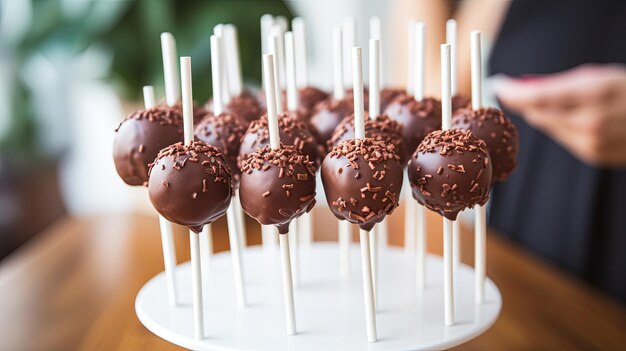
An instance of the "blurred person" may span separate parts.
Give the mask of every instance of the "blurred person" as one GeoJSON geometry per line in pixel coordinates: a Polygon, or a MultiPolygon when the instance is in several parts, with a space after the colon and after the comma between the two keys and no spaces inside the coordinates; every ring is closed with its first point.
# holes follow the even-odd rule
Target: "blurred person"
{"type": "MultiPolygon", "coordinates": [[[[622,37],[626,30],[626,1],[515,0],[511,1],[477,0],[431,2],[417,1],[413,5],[421,16],[438,15],[439,20],[429,26],[429,40],[435,40],[437,44],[445,41],[444,23],[447,18],[456,18],[459,24],[458,39],[459,88],[466,95],[470,94],[469,30],[481,28],[486,43],[495,38],[488,64],[489,81],[505,113],[515,122],[520,134],[520,148],[517,168],[506,182],[495,184],[489,212],[489,224],[499,232],[547,260],[626,302],[626,255],[622,252],[626,247],[626,229],[620,217],[626,213],[626,72],[626,46],[622,37]]],[[[431,62],[439,63],[438,51],[430,50],[431,62]]]]}

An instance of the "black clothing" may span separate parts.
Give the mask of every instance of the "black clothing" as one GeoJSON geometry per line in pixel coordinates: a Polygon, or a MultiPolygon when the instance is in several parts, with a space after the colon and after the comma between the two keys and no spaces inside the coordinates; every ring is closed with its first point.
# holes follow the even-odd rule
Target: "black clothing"
{"type": "MultiPolygon", "coordinates": [[[[490,224],[497,230],[561,267],[626,302],[626,169],[616,170],[597,169],[582,163],[561,146],[508,111],[504,111],[520,130],[520,149],[517,169],[506,182],[495,184],[490,212],[490,224]]],[[[626,1],[589,0],[515,0],[511,5],[490,59],[490,74],[502,73],[511,76],[553,73],[573,68],[584,63],[626,63],[626,1]]]]}

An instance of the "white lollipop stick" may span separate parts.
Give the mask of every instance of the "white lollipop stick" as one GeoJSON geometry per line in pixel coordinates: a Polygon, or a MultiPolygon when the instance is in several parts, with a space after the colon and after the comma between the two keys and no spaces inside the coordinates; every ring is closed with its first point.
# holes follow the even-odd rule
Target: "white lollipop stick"
{"type": "MultiPolygon", "coordinates": [[[[485,206],[475,205],[475,277],[475,302],[481,305],[485,300],[486,261],[486,210],[485,206]]],[[[471,32],[471,70],[472,92],[472,109],[476,110],[482,108],[482,69],[481,46],[481,32],[475,30],[471,32]]]]}
{"type": "MultiPolygon", "coordinates": [[[[194,318],[194,332],[196,340],[204,338],[204,324],[202,292],[202,281],[199,234],[189,231],[191,255],[192,277],[193,312],[194,318]]],[[[193,140],[193,100],[192,89],[191,66],[191,57],[180,57],[182,92],[183,126],[185,142],[186,145],[190,145],[193,140]]]]}
{"type": "Polygon", "coordinates": [[[413,94],[416,101],[420,101],[424,98],[425,64],[425,53],[426,31],[425,23],[421,22],[417,22],[415,25],[415,55],[414,53],[415,64],[413,94]]]}
{"type": "MultiPolygon", "coordinates": [[[[275,150],[280,149],[280,143],[276,99],[277,94],[276,87],[276,82],[274,70],[274,59],[272,54],[265,54],[263,57],[263,71],[266,78],[266,89],[268,124],[270,147],[275,150]]],[[[292,335],[296,334],[295,312],[293,290],[293,281],[289,243],[289,238],[288,234],[279,234],[279,244],[281,253],[283,288],[285,309],[287,325],[287,334],[292,335]]]]}
{"type": "Polygon", "coordinates": [[[274,51],[270,52],[274,55],[274,59],[276,64],[275,68],[277,79],[277,90],[280,94],[286,87],[286,75],[285,58],[284,37],[285,30],[284,32],[283,27],[277,24],[272,27],[271,34],[274,38],[274,51]]]}
{"type": "MultiPolygon", "coordinates": [[[[449,19],[446,23],[446,43],[451,46],[451,95],[454,96],[457,94],[457,62],[456,64],[457,56],[457,22],[453,19],[449,19]]],[[[460,262],[460,221],[456,220],[453,224],[453,253],[454,271],[458,269],[460,262]]]]}
{"type": "Polygon", "coordinates": [[[298,108],[298,91],[296,83],[296,61],[295,52],[294,37],[292,32],[288,32],[284,34],[285,48],[285,57],[287,78],[286,76],[287,84],[287,107],[290,112],[296,112],[298,108]]]}
{"type": "Polygon", "coordinates": [[[416,243],[416,283],[418,289],[423,289],[426,285],[426,224],[426,214],[425,207],[412,200],[414,206],[417,225],[417,229],[415,241],[416,243]]]}
{"type": "MultiPolygon", "coordinates": [[[[424,99],[425,73],[425,55],[426,27],[423,22],[416,22],[414,25],[414,51],[415,66],[413,84],[414,82],[413,93],[415,100],[420,101],[424,99]]],[[[425,287],[426,262],[426,250],[425,208],[421,204],[414,203],[415,212],[417,219],[411,222],[416,227],[411,230],[415,234],[416,250],[416,282],[419,289],[425,287]]]]}
{"type": "Polygon", "coordinates": [[[265,14],[260,18],[261,40],[261,50],[263,54],[269,52],[269,40],[271,32],[271,29],[275,23],[273,16],[270,14],[265,14]]]}
{"type": "MultiPolygon", "coordinates": [[[[376,325],[375,300],[372,273],[372,269],[369,239],[369,235],[367,231],[360,229],[360,239],[362,270],[365,308],[367,331],[367,338],[368,342],[376,342],[377,338],[376,325]]],[[[362,63],[362,50],[359,46],[352,49],[352,67],[354,99],[355,121],[355,139],[365,139],[364,120],[363,86],[362,63]]]]}
{"type": "Polygon", "coordinates": [[[460,224],[460,219],[459,219],[453,222],[453,258],[454,270],[456,273],[459,268],[460,263],[461,259],[460,250],[460,229],[461,231],[460,224]]]}
{"type": "Polygon", "coordinates": [[[177,64],[177,53],[175,40],[172,34],[166,32],[161,34],[161,41],[163,65],[165,84],[166,102],[168,106],[172,106],[176,104],[180,98],[180,82],[177,64]]]}
{"type": "Polygon", "coordinates": [[[407,73],[406,88],[407,94],[412,95],[414,91],[415,65],[415,28],[416,20],[409,20],[408,24],[407,39],[407,73]]]}
{"type": "MultiPolygon", "coordinates": [[[[376,39],[380,41],[382,41],[382,37],[381,24],[380,18],[377,16],[374,16],[370,17],[369,25],[370,29],[370,39],[376,39]]],[[[382,72],[379,68],[379,81],[379,85],[381,86],[383,85],[382,78],[382,72]]],[[[380,57],[378,61],[382,62],[382,57],[380,57]]],[[[381,68],[383,63],[379,63],[381,68]]],[[[378,49],[381,50],[383,49],[378,49]]]]}
{"type": "Polygon", "coordinates": [[[377,224],[377,226],[376,231],[378,239],[377,241],[378,245],[384,249],[388,246],[388,223],[386,217],[384,220],[377,224]]]}
{"type": "Polygon", "coordinates": [[[288,27],[288,21],[286,17],[284,16],[276,16],[275,19],[275,24],[278,25],[281,31],[281,34],[283,34],[287,31],[288,27]]]}
{"type": "Polygon", "coordinates": [[[376,39],[381,40],[381,27],[380,18],[377,16],[371,16],[369,22],[370,38],[372,39],[376,39]]]}
{"type": "Polygon", "coordinates": [[[293,279],[291,267],[289,242],[289,238],[288,234],[279,234],[279,244],[281,253],[282,269],[283,289],[285,309],[285,313],[287,324],[287,335],[294,335],[298,332],[296,330],[295,309],[293,291],[293,279]]]}
{"type": "MultiPolygon", "coordinates": [[[[443,219],[444,235],[443,239],[444,265],[444,309],[445,325],[450,326],[454,324],[454,301],[453,278],[452,227],[452,221],[445,218],[443,219]]],[[[442,129],[446,130],[451,128],[451,77],[450,56],[451,52],[449,44],[441,44],[441,68],[442,90],[442,129]]]]}
{"type": "Polygon", "coordinates": [[[359,46],[352,49],[352,72],[354,77],[353,86],[355,123],[354,121],[355,135],[355,139],[365,139],[364,116],[364,94],[363,87],[362,64],[362,50],[359,46]]]}
{"type": "Polygon", "coordinates": [[[370,268],[372,277],[373,293],[374,307],[376,312],[378,309],[378,304],[377,300],[378,290],[378,252],[376,236],[378,232],[378,223],[375,228],[371,228],[373,229],[368,233],[368,241],[370,253],[370,268]]]}
{"type": "MultiPolygon", "coordinates": [[[[261,16],[261,29],[262,35],[263,53],[269,52],[273,54],[276,50],[276,46],[274,42],[274,38],[271,34],[271,29],[274,24],[274,20],[272,16],[268,14],[261,16]]],[[[276,238],[274,226],[263,225],[261,226],[262,232],[262,243],[264,250],[273,254],[276,244],[276,238]]],[[[263,71],[262,79],[265,92],[267,92],[269,81],[275,81],[275,77],[267,77],[266,71],[263,71]]],[[[275,98],[266,97],[267,101],[271,101],[275,103],[275,98]]]]}
{"type": "MultiPolygon", "coordinates": [[[[270,43],[269,41],[270,50],[269,50],[272,55],[274,62],[274,67],[278,67],[282,64],[279,61],[279,57],[283,56],[281,47],[282,45],[282,33],[276,31],[277,26],[274,26],[272,32],[270,36],[270,43]]],[[[283,112],[282,95],[282,89],[278,90],[278,86],[281,84],[276,83],[277,87],[277,92],[274,100],[276,104],[276,113],[279,114],[283,112]]],[[[280,69],[274,69],[274,77],[273,79],[277,82],[281,82],[280,69]]],[[[266,85],[265,89],[267,92],[267,78],[264,74],[266,85]]]]}
{"type": "Polygon", "coordinates": [[[243,80],[238,39],[237,28],[232,24],[224,24],[225,53],[227,65],[226,66],[228,74],[229,92],[229,96],[239,96],[243,91],[243,80]]]}
{"type": "Polygon", "coordinates": [[[262,243],[264,251],[269,253],[272,258],[276,248],[277,242],[276,231],[274,226],[268,225],[261,225],[262,235],[262,243]]]}
{"type": "MultiPolygon", "coordinates": [[[[380,40],[376,39],[369,39],[369,63],[369,115],[370,119],[375,119],[380,113],[380,40]]],[[[369,239],[373,280],[374,290],[374,296],[375,304],[377,305],[377,285],[378,272],[377,247],[376,234],[379,232],[379,228],[382,227],[382,223],[376,225],[376,233],[373,229],[369,234],[369,239]]]]}
{"type": "Polygon", "coordinates": [[[298,88],[304,88],[308,86],[307,54],[306,43],[306,33],[304,21],[301,17],[297,17],[292,20],[292,30],[294,37],[295,41],[296,63],[296,79],[298,88]]]}
{"type": "MultiPolygon", "coordinates": [[[[300,17],[297,17],[292,20],[292,30],[294,38],[295,59],[296,83],[296,88],[304,88],[308,86],[308,79],[306,49],[306,36],[304,20],[300,17]]],[[[300,218],[298,222],[299,226],[300,241],[306,244],[310,244],[313,240],[313,228],[312,213],[305,213],[300,218]]]]}
{"type": "Polygon", "coordinates": [[[235,202],[234,204],[237,217],[237,223],[238,229],[237,231],[240,235],[240,242],[243,250],[247,245],[247,232],[245,224],[245,219],[244,212],[241,206],[239,195],[239,189],[236,189],[234,194],[235,202]]]}
{"type": "Polygon", "coordinates": [[[202,266],[202,270],[205,272],[209,271],[211,267],[211,260],[213,252],[212,228],[211,224],[208,224],[203,227],[201,231],[198,235],[199,236],[200,250],[200,254],[202,266]]]}
{"type": "MultiPolygon", "coordinates": [[[[227,210],[227,221],[230,245],[237,302],[239,306],[245,306],[245,294],[243,280],[243,275],[241,262],[240,239],[240,235],[238,231],[237,220],[237,216],[234,204],[235,200],[231,200],[231,204],[227,210]]],[[[222,59],[224,56],[222,51],[224,47],[223,45],[224,38],[213,35],[210,37],[211,53],[211,62],[213,81],[214,101],[214,113],[219,114],[223,111],[224,103],[221,95],[223,83],[221,79],[222,75],[220,74],[224,69],[222,59]]]]}
{"type": "MultiPolygon", "coordinates": [[[[164,266],[167,284],[169,302],[171,306],[177,306],[177,292],[175,271],[176,267],[176,255],[173,242],[173,229],[172,224],[159,214],[159,219],[161,236],[164,262],[164,266]]],[[[144,102],[145,108],[148,109],[155,106],[155,99],[154,88],[151,86],[144,86],[143,88],[144,102]]]]}
{"type": "MultiPolygon", "coordinates": [[[[298,90],[296,84],[296,69],[295,65],[296,61],[295,52],[294,37],[292,32],[287,32],[284,37],[285,45],[285,51],[287,75],[287,104],[289,112],[296,112],[298,108],[298,90]]],[[[300,225],[300,221],[297,217],[293,224],[293,231],[291,234],[294,248],[292,253],[294,264],[294,279],[296,283],[296,286],[299,286],[299,273],[300,269],[298,256],[299,252],[299,235],[301,234],[299,230],[300,225]]]]}
{"type": "Polygon", "coordinates": [[[314,241],[313,236],[314,230],[312,216],[313,216],[311,212],[305,213],[300,217],[298,222],[299,226],[300,240],[304,245],[309,245],[314,241]]]}
{"type": "Polygon", "coordinates": [[[222,102],[225,106],[230,101],[230,97],[229,86],[230,85],[228,73],[226,67],[230,65],[228,65],[228,61],[226,55],[225,42],[224,38],[225,26],[224,24],[217,24],[214,28],[214,35],[223,40],[219,41],[220,50],[220,54],[221,58],[224,68],[219,72],[221,81],[222,81],[221,88],[221,94],[222,102]]]}
{"type": "Polygon", "coordinates": [[[369,114],[370,119],[374,119],[380,115],[380,44],[380,40],[376,39],[369,39],[369,44],[369,114]]]}
{"type": "Polygon", "coordinates": [[[368,342],[377,342],[377,333],[376,322],[374,293],[370,257],[370,252],[368,240],[368,232],[364,230],[360,229],[360,239],[362,270],[362,274],[364,294],[365,310],[366,317],[367,339],[368,342]]]}
{"type": "Polygon", "coordinates": [[[290,224],[289,230],[290,240],[290,244],[292,267],[292,278],[295,285],[297,288],[300,284],[300,267],[299,260],[300,262],[299,253],[299,240],[300,234],[299,229],[300,225],[299,224],[301,216],[292,220],[290,224]]]}
{"type": "Polygon", "coordinates": [[[350,254],[351,232],[351,226],[349,222],[345,220],[339,220],[338,223],[338,236],[340,255],[339,259],[340,273],[341,277],[345,277],[349,276],[350,270],[350,254]]]}
{"type": "Polygon", "coordinates": [[[454,96],[458,93],[457,80],[458,80],[457,73],[457,22],[453,19],[449,19],[446,23],[446,43],[451,45],[451,95],[454,96]]]}
{"type": "Polygon", "coordinates": [[[343,59],[344,65],[343,78],[344,86],[348,87],[353,84],[353,80],[351,66],[352,68],[351,59],[352,50],[356,45],[356,23],[354,17],[346,17],[343,21],[343,32],[342,30],[343,38],[343,59]]]}
{"type": "Polygon", "coordinates": [[[154,88],[153,86],[144,86],[143,89],[144,105],[145,109],[149,109],[155,106],[156,105],[156,101],[155,97],[154,88]]]}
{"type": "Polygon", "coordinates": [[[226,213],[229,236],[229,239],[231,255],[233,267],[234,281],[237,304],[241,307],[245,307],[246,303],[245,290],[243,274],[241,252],[240,236],[238,235],[237,228],[237,216],[234,204],[234,198],[228,208],[226,213]]]}
{"type": "Polygon", "coordinates": [[[333,30],[333,96],[335,100],[340,100],[344,99],[345,95],[345,90],[343,82],[343,41],[342,32],[341,28],[335,27],[333,30]]]}
{"type": "MultiPolygon", "coordinates": [[[[333,30],[333,84],[334,88],[333,93],[334,100],[341,100],[345,98],[345,90],[343,82],[343,44],[342,29],[336,26],[333,30]]],[[[343,220],[338,222],[338,238],[340,250],[340,273],[342,277],[348,277],[350,270],[350,255],[351,227],[348,221],[343,220]]]]}
{"type": "MultiPolygon", "coordinates": [[[[369,72],[369,118],[374,119],[381,113],[380,108],[380,92],[382,83],[381,80],[382,75],[381,70],[382,63],[381,52],[381,46],[380,41],[381,37],[380,18],[376,16],[370,17],[370,25],[369,58],[370,65],[369,72]]],[[[383,247],[387,247],[388,228],[386,218],[376,225],[376,236],[379,238],[371,248],[372,254],[373,274],[375,294],[378,292],[377,285],[378,272],[377,259],[377,244],[383,247]]]]}
{"type": "MultiPolygon", "coordinates": [[[[405,193],[405,221],[404,225],[405,229],[404,238],[404,248],[406,256],[411,259],[415,258],[416,248],[416,213],[420,206],[413,201],[410,190],[405,193]]],[[[414,95],[416,64],[415,52],[416,48],[415,41],[416,36],[415,34],[416,20],[409,20],[407,34],[407,77],[406,90],[408,94],[414,95]]],[[[420,275],[420,271],[424,270],[424,265],[416,260],[418,276],[420,275]]]]}
{"type": "Polygon", "coordinates": [[[472,96],[472,109],[476,110],[482,108],[482,77],[481,32],[477,30],[473,30],[470,34],[471,38],[471,74],[472,96]]]}
{"type": "Polygon", "coordinates": [[[405,211],[405,219],[404,224],[405,228],[404,239],[404,249],[405,255],[410,259],[414,259],[416,252],[416,233],[417,229],[416,222],[416,211],[419,206],[412,197],[410,190],[405,193],[405,202],[406,206],[405,211]]]}

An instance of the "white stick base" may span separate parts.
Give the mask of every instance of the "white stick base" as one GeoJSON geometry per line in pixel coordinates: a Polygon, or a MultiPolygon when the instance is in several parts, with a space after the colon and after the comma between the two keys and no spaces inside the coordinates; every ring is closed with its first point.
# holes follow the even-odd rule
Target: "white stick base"
{"type": "Polygon", "coordinates": [[[379,251],[379,281],[377,322],[378,342],[367,343],[363,302],[363,296],[358,244],[351,244],[352,268],[348,277],[336,275],[339,256],[337,243],[312,243],[301,255],[301,286],[294,291],[298,303],[296,307],[298,335],[287,336],[285,332],[280,263],[278,256],[273,260],[266,255],[260,246],[250,246],[246,252],[245,266],[248,301],[248,308],[238,308],[235,296],[231,260],[229,251],[213,255],[212,270],[202,276],[207,287],[204,292],[204,340],[194,339],[191,287],[191,268],[188,261],[177,266],[179,308],[169,306],[166,280],[163,272],[151,279],[139,292],[135,305],[138,318],[151,332],[164,339],[185,348],[199,350],[285,350],[289,349],[306,350],[340,349],[345,350],[372,350],[443,349],[453,347],[476,337],[488,329],[498,317],[501,307],[500,292],[492,281],[487,279],[485,288],[486,300],[483,305],[474,305],[474,270],[462,263],[455,275],[455,308],[456,325],[449,327],[444,326],[443,311],[442,257],[428,254],[427,265],[429,283],[423,291],[416,292],[414,270],[407,264],[403,249],[394,247],[379,251]]]}

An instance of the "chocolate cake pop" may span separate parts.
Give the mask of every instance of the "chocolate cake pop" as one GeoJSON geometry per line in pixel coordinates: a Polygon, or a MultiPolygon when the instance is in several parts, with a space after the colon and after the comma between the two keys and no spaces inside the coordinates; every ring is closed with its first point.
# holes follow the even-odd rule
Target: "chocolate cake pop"
{"type": "Polygon", "coordinates": [[[329,207],[333,213],[338,219],[357,224],[364,230],[368,231],[372,229],[375,224],[383,220],[386,215],[390,215],[398,205],[399,198],[403,180],[403,169],[393,145],[369,138],[364,139],[350,139],[342,142],[331,150],[322,163],[321,174],[324,188],[329,207]]]}
{"type": "Polygon", "coordinates": [[[407,94],[405,89],[395,88],[385,88],[380,91],[380,110],[383,111],[389,106],[389,104],[398,97],[402,95],[406,95],[407,94]]]}
{"type": "Polygon", "coordinates": [[[452,97],[451,101],[452,109],[452,113],[453,115],[459,112],[462,110],[471,108],[471,100],[469,97],[461,95],[456,95],[452,97]]]}
{"type": "MultiPolygon", "coordinates": [[[[289,113],[283,113],[278,115],[279,132],[281,143],[288,145],[293,145],[313,162],[319,164],[320,151],[318,145],[314,136],[306,124],[289,113]]],[[[260,118],[252,122],[242,138],[239,154],[239,165],[258,148],[261,148],[269,144],[268,115],[264,115],[260,118]]]]}
{"type": "Polygon", "coordinates": [[[318,139],[319,143],[325,145],[332,136],[333,132],[345,117],[353,113],[354,108],[353,101],[345,99],[338,100],[330,98],[319,103],[315,108],[315,110],[309,121],[312,130],[318,139]]]}
{"type": "Polygon", "coordinates": [[[430,133],[420,144],[410,160],[408,167],[408,174],[414,198],[429,209],[438,213],[451,220],[455,220],[459,212],[476,204],[483,205],[487,202],[492,180],[492,163],[484,141],[473,136],[471,132],[459,129],[441,130],[430,133]]]}
{"type": "Polygon", "coordinates": [[[506,179],[516,166],[516,159],[519,143],[517,130],[515,126],[504,114],[501,110],[494,108],[481,108],[477,110],[465,109],[453,117],[452,124],[454,128],[465,129],[471,131],[474,136],[485,141],[492,163],[494,181],[502,181],[506,179]]]}
{"type": "Polygon", "coordinates": [[[217,147],[222,153],[231,171],[236,184],[239,178],[240,172],[237,161],[242,138],[247,128],[247,123],[240,118],[224,113],[217,116],[212,113],[208,113],[196,127],[194,133],[197,140],[202,141],[210,145],[217,147]]]}
{"type": "MultiPolygon", "coordinates": [[[[304,119],[308,119],[313,113],[317,104],[325,100],[329,97],[329,94],[325,92],[314,87],[308,87],[304,88],[298,89],[298,111],[304,119]]],[[[283,110],[288,110],[287,101],[287,95],[286,90],[282,90],[282,96],[281,101],[283,110]]],[[[265,94],[260,94],[258,99],[264,99],[259,101],[264,101],[265,98],[265,94]]],[[[263,106],[265,106],[265,102],[263,102],[263,106]]]]}
{"type": "Polygon", "coordinates": [[[171,145],[160,152],[151,167],[148,185],[149,198],[157,211],[164,217],[170,221],[188,227],[194,232],[199,233],[204,225],[209,224],[218,218],[224,215],[230,203],[232,192],[231,181],[231,172],[222,154],[218,149],[203,142],[194,141],[189,145],[185,145],[181,142],[171,145]]]}
{"type": "Polygon", "coordinates": [[[117,126],[113,147],[113,154],[116,170],[124,182],[130,185],[146,185],[148,180],[148,165],[154,161],[160,150],[183,139],[183,123],[181,110],[175,107],[168,107],[163,104],[149,109],[143,109],[132,113],[117,126]]]}
{"type": "MultiPolygon", "coordinates": [[[[264,113],[265,107],[260,104],[256,97],[248,92],[244,92],[241,94],[236,96],[232,96],[224,108],[224,112],[241,119],[248,124],[257,119],[264,113]]],[[[205,107],[209,111],[213,111],[213,101],[209,100],[205,107]]]]}
{"type": "Polygon", "coordinates": [[[298,90],[299,102],[299,106],[304,109],[311,114],[317,104],[329,97],[328,93],[314,87],[308,86],[309,87],[302,88],[298,90]]]}
{"type": "Polygon", "coordinates": [[[309,211],[315,205],[315,165],[309,158],[293,146],[282,144],[280,148],[275,150],[268,145],[258,148],[242,162],[242,172],[240,188],[240,194],[241,204],[244,211],[263,225],[276,225],[280,234],[287,234],[291,220],[309,211]]]}
{"type": "MultiPolygon", "coordinates": [[[[371,138],[377,141],[382,141],[394,145],[394,150],[399,157],[402,165],[408,160],[407,152],[404,146],[402,131],[402,126],[397,122],[384,115],[380,115],[372,120],[366,113],[364,126],[366,138],[371,138]]],[[[354,114],[351,114],[342,121],[335,130],[331,138],[327,144],[327,148],[330,150],[342,142],[346,140],[355,138],[354,119],[354,114]]]]}
{"type": "MultiPolygon", "coordinates": [[[[193,121],[194,125],[197,125],[201,120],[209,111],[206,106],[197,105],[194,101],[193,106],[193,121]]],[[[182,102],[183,101],[179,100],[172,107],[178,109],[180,114],[182,115],[182,102]]],[[[167,106],[166,104],[162,104],[163,106],[167,106]]]]}
{"type": "Polygon", "coordinates": [[[437,99],[431,98],[425,98],[419,101],[415,100],[412,96],[405,95],[397,98],[387,107],[384,113],[394,120],[400,123],[403,127],[403,134],[405,143],[409,153],[413,152],[428,133],[441,128],[441,104],[437,99]]]}

